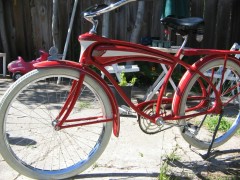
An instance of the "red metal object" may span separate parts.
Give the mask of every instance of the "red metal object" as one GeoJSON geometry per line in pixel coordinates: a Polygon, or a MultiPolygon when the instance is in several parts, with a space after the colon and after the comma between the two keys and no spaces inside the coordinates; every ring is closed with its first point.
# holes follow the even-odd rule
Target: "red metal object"
{"type": "MultiPolygon", "coordinates": [[[[72,102],[74,98],[70,95],[67,99],[58,116],[56,119],[58,119],[58,121],[62,121],[61,126],[59,123],[57,128],[61,129],[66,128],[78,126],[88,125],[88,124],[105,122],[112,121],[113,123],[113,131],[114,135],[118,137],[119,135],[120,125],[119,112],[117,103],[115,98],[112,92],[104,80],[97,74],[93,71],[87,67],[83,67],[80,63],[78,63],[71,61],[63,60],[65,61],[60,60],[62,61],[45,61],[40,63],[34,64],[35,69],[36,68],[51,68],[58,67],[71,68],[79,70],[84,74],[85,74],[95,79],[99,84],[100,82],[101,86],[104,90],[108,96],[110,101],[113,115],[111,119],[110,118],[102,117],[90,117],[90,120],[88,117],[84,118],[74,119],[76,120],[68,119],[67,120],[68,117],[61,118],[67,110],[68,110],[70,113],[71,109],[67,109],[72,102]],[[72,121],[76,122],[76,124],[72,125],[72,124],[68,125],[68,122],[74,122],[72,121]]],[[[80,87],[79,90],[80,92],[80,87]]]]}
{"type": "MultiPolygon", "coordinates": [[[[219,92],[217,91],[215,86],[212,84],[212,80],[211,79],[207,79],[201,72],[197,72],[197,69],[200,69],[203,65],[211,60],[216,59],[224,59],[226,58],[226,54],[222,53],[224,54],[219,53],[221,54],[216,54],[205,56],[207,57],[202,58],[198,61],[192,65],[194,71],[190,70],[187,72],[183,78],[182,76],[183,81],[182,84],[179,84],[178,89],[178,90],[176,93],[177,96],[175,96],[174,101],[173,113],[178,116],[180,114],[179,109],[180,111],[180,106],[182,97],[182,93],[185,92],[186,88],[187,88],[186,85],[190,80],[191,74],[195,74],[198,73],[210,86],[214,92],[217,98],[216,97],[216,102],[214,106],[210,109],[206,111],[203,112],[205,113],[199,113],[189,116],[185,116],[181,118],[188,118],[192,116],[197,116],[201,114],[203,114],[220,113],[222,109],[221,108],[223,105],[221,101],[219,92]],[[196,73],[195,71],[196,69],[196,73]]],[[[238,64],[240,63],[236,58],[229,56],[228,55],[228,59],[230,59],[238,64]]],[[[201,50],[200,48],[200,52],[206,51],[205,52],[205,54],[212,54],[213,51],[211,49],[208,51],[203,49],[201,50]]],[[[225,52],[228,54],[234,53],[231,51],[222,50],[225,52]]],[[[222,52],[221,50],[217,50],[218,52],[222,52]]],[[[236,51],[237,55],[238,54],[240,53],[236,51]]],[[[201,107],[198,108],[201,109],[201,107]]]]}
{"type": "Polygon", "coordinates": [[[29,61],[31,62],[26,62],[20,55],[17,60],[13,61],[12,62],[8,64],[8,72],[9,70],[11,77],[14,79],[12,80],[16,80],[21,77],[21,76],[34,69],[34,68],[33,64],[38,63],[44,61],[46,61],[49,55],[47,52],[40,50],[41,56],[35,60],[29,61]]]}
{"type": "MultiPolygon", "coordinates": [[[[100,83],[110,100],[113,114],[113,118],[99,117],[87,117],[83,119],[76,119],[72,120],[68,118],[68,112],[70,113],[75,103],[74,97],[69,96],[58,117],[58,128],[65,128],[109,121],[113,121],[113,129],[115,135],[118,136],[120,127],[118,107],[116,100],[110,89],[104,80],[87,66],[92,65],[104,73],[108,79],[129,106],[140,115],[155,123],[157,118],[160,117],[164,120],[177,120],[189,117],[191,117],[203,114],[216,113],[220,113],[222,106],[220,96],[216,88],[209,78],[203,75],[199,70],[199,68],[212,59],[222,57],[225,59],[228,55],[240,53],[239,51],[235,51],[199,49],[194,49],[179,51],[185,55],[190,55],[203,54],[208,55],[204,58],[201,58],[198,62],[193,65],[184,62],[177,57],[167,53],[144,46],[123,41],[113,40],[92,34],[87,33],[79,36],[79,41],[81,45],[81,53],[79,63],[68,61],[51,61],[39,63],[34,65],[35,68],[42,68],[61,67],[78,69],[81,73],[78,81],[79,85],[78,90],[74,90],[74,94],[78,94],[81,89],[82,81],[85,75],[90,76],[100,83]],[[133,104],[123,91],[116,81],[105,68],[105,66],[128,61],[144,61],[165,64],[169,70],[164,80],[164,83],[160,89],[160,96],[163,96],[164,91],[175,67],[178,63],[190,73],[184,76],[184,81],[179,86],[175,94],[174,98],[166,98],[160,97],[155,101],[149,101],[138,104],[133,104]],[[186,88],[186,84],[190,81],[190,76],[193,72],[200,75],[205,82],[209,84],[216,96],[215,105],[210,109],[193,115],[181,116],[179,112],[182,95],[186,88]],[[161,104],[167,103],[172,102],[174,105],[172,114],[163,114],[157,113],[153,115],[146,114],[143,109],[150,104],[157,103],[156,112],[160,112],[161,104]],[[76,124],[67,124],[74,121],[76,124]],[[67,115],[63,117],[62,116],[65,112],[67,115]]],[[[203,101],[192,109],[197,109],[202,107],[206,104],[203,98],[206,94],[207,90],[203,90],[201,96],[189,98],[202,100],[203,101]]],[[[228,58],[235,59],[230,57],[228,58]]]]}
{"type": "Polygon", "coordinates": [[[225,55],[236,54],[240,54],[240,51],[234,51],[226,50],[210,49],[195,49],[192,48],[188,49],[184,49],[182,54],[185,56],[189,56],[204,55],[225,55]]]}

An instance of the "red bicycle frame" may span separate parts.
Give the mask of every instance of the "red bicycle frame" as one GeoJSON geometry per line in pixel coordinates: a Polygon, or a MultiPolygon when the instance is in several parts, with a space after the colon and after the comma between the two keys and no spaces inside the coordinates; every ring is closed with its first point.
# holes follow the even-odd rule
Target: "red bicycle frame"
{"type": "MultiPolygon", "coordinates": [[[[180,49],[176,56],[154,49],[144,46],[123,41],[113,40],[89,33],[87,33],[79,36],[79,41],[81,45],[81,55],[78,63],[67,61],[53,61],[43,62],[35,65],[35,68],[42,68],[61,67],[78,69],[81,73],[78,81],[74,82],[72,86],[72,89],[66,102],[57,118],[58,122],[56,127],[59,129],[95,123],[100,123],[109,121],[113,121],[114,133],[118,137],[120,126],[118,108],[116,101],[111,91],[105,81],[97,74],[89,68],[90,65],[95,67],[104,73],[104,74],[131,108],[140,115],[150,120],[151,122],[156,123],[157,118],[161,117],[164,120],[177,120],[203,114],[216,113],[220,113],[222,105],[219,92],[213,84],[211,80],[198,70],[208,61],[214,58],[220,57],[227,61],[228,57],[239,63],[236,59],[229,56],[231,54],[240,54],[240,51],[212,50],[214,49],[185,49],[187,50],[180,49]],[[165,76],[163,85],[160,88],[160,92],[157,100],[143,102],[139,104],[133,104],[123,91],[111,74],[104,67],[117,63],[127,62],[129,61],[146,61],[148,62],[165,64],[169,70],[165,76]],[[213,91],[216,97],[216,103],[212,108],[200,113],[192,115],[180,116],[179,113],[179,105],[181,101],[181,96],[185,89],[190,79],[186,78],[183,82],[183,84],[179,84],[176,92],[174,98],[163,98],[168,82],[172,74],[174,69],[179,64],[187,69],[187,71],[198,74],[207,82],[213,91]],[[111,103],[113,115],[112,119],[106,119],[103,117],[98,117],[69,120],[68,117],[74,106],[81,88],[85,75],[89,75],[98,81],[104,89],[108,96],[111,103]],[[193,65],[187,64],[178,57],[182,54],[186,56],[199,55],[207,55],[206,57],[201,59],[193,65]],[[161,104],[165,104],[170,103],[175,104],[172,108],[172,114],[165,116],[159,113],[160,112],[161,104]],[[150,104],[156,104],[156,114],[153,116],[147,114],[143,112],[143,108],[150,104]],[[63,124],[69,122],[79,122],[79,123],[68,125],[63,124]]],[[[207,92],[201,83],[200,84],[203,90],[202,96],[192,98],[202,99],[206,96],[207,92]]],[[[205,103],[203,102],[194,108],[199,108],[205,103]]]]}

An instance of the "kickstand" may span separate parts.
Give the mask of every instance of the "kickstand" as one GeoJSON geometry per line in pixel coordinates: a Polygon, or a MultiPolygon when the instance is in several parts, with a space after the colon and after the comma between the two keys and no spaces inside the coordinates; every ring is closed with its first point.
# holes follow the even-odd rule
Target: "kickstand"
{"type": "Polygon", "coordinates": [[[210,156],[211,151],[213,144],[215,140],[216,135],[219,128],[222,117],[222,112],[219,117],[218,123],[216,127],[215,128],[211,143],[206,154],[201,155],[201,157],[205,160],[209,158],[210,156]]]}

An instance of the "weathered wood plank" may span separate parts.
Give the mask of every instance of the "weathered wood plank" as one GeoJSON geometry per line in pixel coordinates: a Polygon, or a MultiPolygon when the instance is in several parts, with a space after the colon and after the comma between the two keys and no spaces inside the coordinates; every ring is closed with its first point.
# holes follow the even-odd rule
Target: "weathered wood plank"
{"type": "Polygon", "coordinates": [[[6,23],[7,28],[8,32],[8,36],[7,37],[9,41],[8,44],[9,42],[9,51],[10,51],[8,55],[10,59],[12,59],[16,58],[16,45],[15,41],[16,43],[15,35],[16,29],[14,25],[13,19],[13,15],[12,10],[13,5],[12,1],[4,1],[5,5],[5,14],[7,18],[8,22],[7,20],[8,23],[6,23]]]}
{"type": "MultiPolygon", "coordinates": [[[[39,49],[43,49],[48,50],[52,45],[52,0],[12,0],[8,1],[3,1],[3,9],[7,10],[4,15],[9,21],[6,22],[7,32],[7,37],[12,58],[16,58],[16,56],[20,55],[27,59],[35,58],[39,49]]],[[[190,0],[190,10],[192,16],[199,16],[205,18],[205,33],[203,42],[200,44],[193,40],[189,42],[188,46],[207,48],[216,48],[229,49],[233,42],[240,42],[240,19],[238,18],[240,15],[240,0],[190,0]]],[[[125,40],[129,41],[136,18],[137,8],[137,1],[125,6],[110,13],[109,20],[109,37],[115,39],[125,40]]],[[[159,0],[157,1],[146,1],[144,19],[142,23],[141,33],[139,39],[139,43],[141,37],[151,36],[154,37],[162,37],[163,28],[161,25],[159,20],[161,16],[162,6],[163,0],[159,0]]],[[[87,1],[79,1],[68,53],[68,58],[77,60],[79,56],[79,44],[77,40],[78,35],[89,31],[91,24],[82,18],[81,12],[88,7],[96,3],[100,4],[104,2],[104,0],[91,0],[87,1]]],[[[58,21],[60,41],[60,52],[61,52],[65,42],[72,7],[74,0],[59,0],[60,4],[58,21]]],[[[101,27],[102,23],[99,23],[99,34],[101,34],[101,27]]],[[[3,43],[0,49],[0,51],[3,50],[3,43]]],[[[175,37],[173,40],[178,41],[175,37]]]]}
{"type": "Polygon", "coordinates": [[[52,3],[51,1],[39,0],[34,0],[34,2],[32,2],[31,12],[32,20],[33,34],[33,38],[35,46],[35,49],[42,49],[47,50],[53,45],[52,40],[52,3]]]}
{"type": "Polygon", "coordinates": [[[215,34],[216,23],[217,15],[218,7],[217,9],[218,0],[210,0],[212,1],[205,0],[205,3],[203,15],[205,22],[205,30],[203,42],[203,47],[208,48],[214,48],[214,38],[213,38],[215,34]]]}
{"type": "Polygon", "coordinates": [[[218,5],[218,12],[216,22],[216,26],[215,35],[214,40],[215,38],[215,42],[214,46],[217,48],[223,49],[227,49],[229,46],[227,40],[228,39],[227,37],[230,32],[229,28],[230,26],[231,21],[230,18],[230,9],[231,3],[230,1],[220,0],[219,0],[218,5]]]}
{"type": "Polygon", "coordinates": [[[240,43],[240,17],[239,19],[240,13],[239,14],[240,10],[240,1],[238,0],[232,0],[231,13],[231,23],[232,21],[229,34],[230,35],[229,40],[229,44],[231,47],[234,42],[240,43]]]}
{"type": "MultiPolygon", "coordinates": [[[[0,0],[0,26],[1,24],[0,29],[0,38],[3,49],[2,52],[8,53],[7,54],[7,61],[9,61],[9,51],[10,53],[8,42],[7,31],[6,26],[7,28],[5,18],[3,17],[5,17],[4,13],[3,2],[4,1],[0,0]]],[[[0,51],[1,53],[1,49],[0,51]]]]}

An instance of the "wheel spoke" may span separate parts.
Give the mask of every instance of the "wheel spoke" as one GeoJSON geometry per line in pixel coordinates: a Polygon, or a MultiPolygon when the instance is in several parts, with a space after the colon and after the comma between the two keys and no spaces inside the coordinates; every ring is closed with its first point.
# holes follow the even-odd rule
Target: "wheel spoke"
{"type": "MultiPolygon", "coordinates": [[[[71,82],[79,77],[79,72],[71,70],[65,70],[52,69],[33,72],[32,76],[15,85],[17,89],[22,89],[16,92],[15,88],[11,88],[7,99],[10,104],[1,114],[5,114],[2,131],[3,137],[2,141],[4,142],[1,148],[6,153],[2,156],[8,161],[13,161],[13,168],[19,169],[19,164],[26,166],[21,171],[21,173],[36,179],[54,179],[67,178],[84,170],[92,164],[101,154],[109,141],[112,129],[112,122],[94,124],[63,129],[58,131],[54,129],[52,123],[58,115],[68,96],[71,89],[71,82]]],[[[73,109],[69,116],[69,119],[78,119],[98,117],[111,118],[111,112],[110,103],[106,94],[99,84],[94,80],[86,76],[80,93],[73,109]]]]}
{"type": "MultiPolygon", "coordinates": [[[[195,74],[196,75],[188,76],[191,80],[187,86],[184,98],[185,104],[184,102],[181,108],[181,112],[187,115],[192,115],[193,117],[180,122],[182,125],[186,124],[185,129],[181,128],[182,135],[187,142],[196,147],[203,149],[207,149],[212,139],[215,128],[219,119],[220,114],[213,113],[211,114],[196,116],[197,113],[202,112],[207,112],[215,107],[217,97],[211,86],[200,76],[195,74]],[[201,88],[199,82],[202,82],[202,85],[204,85],[204,89],[207,89],[207,93],[205,99],[197,100],[190,101],[189,98],[192,94],[200,96],[202,92],[198,90],[202,89],[201,88]]],[[[235,63],[231,61],[227,61],[226,68],[224,72],[223,69],[224,60],[219,60],[219,59],[210,63],[206,63],[201,70],[205,76],[209,78],[216,88],[220,96],[221,101],[223,105],[222,106],[221,114],[222,114],[221,122],[214,142],[213,147],[216,147],[224,143],[235,133],[238,128],[240,122],[239,115],[240,111],[239,96],[239,83],[240,67],[235,63]],[[225,72],[222,77],[222,73],[225,72]]],[[[220,104],[216,106],[220,107],[220,104]]]]}

